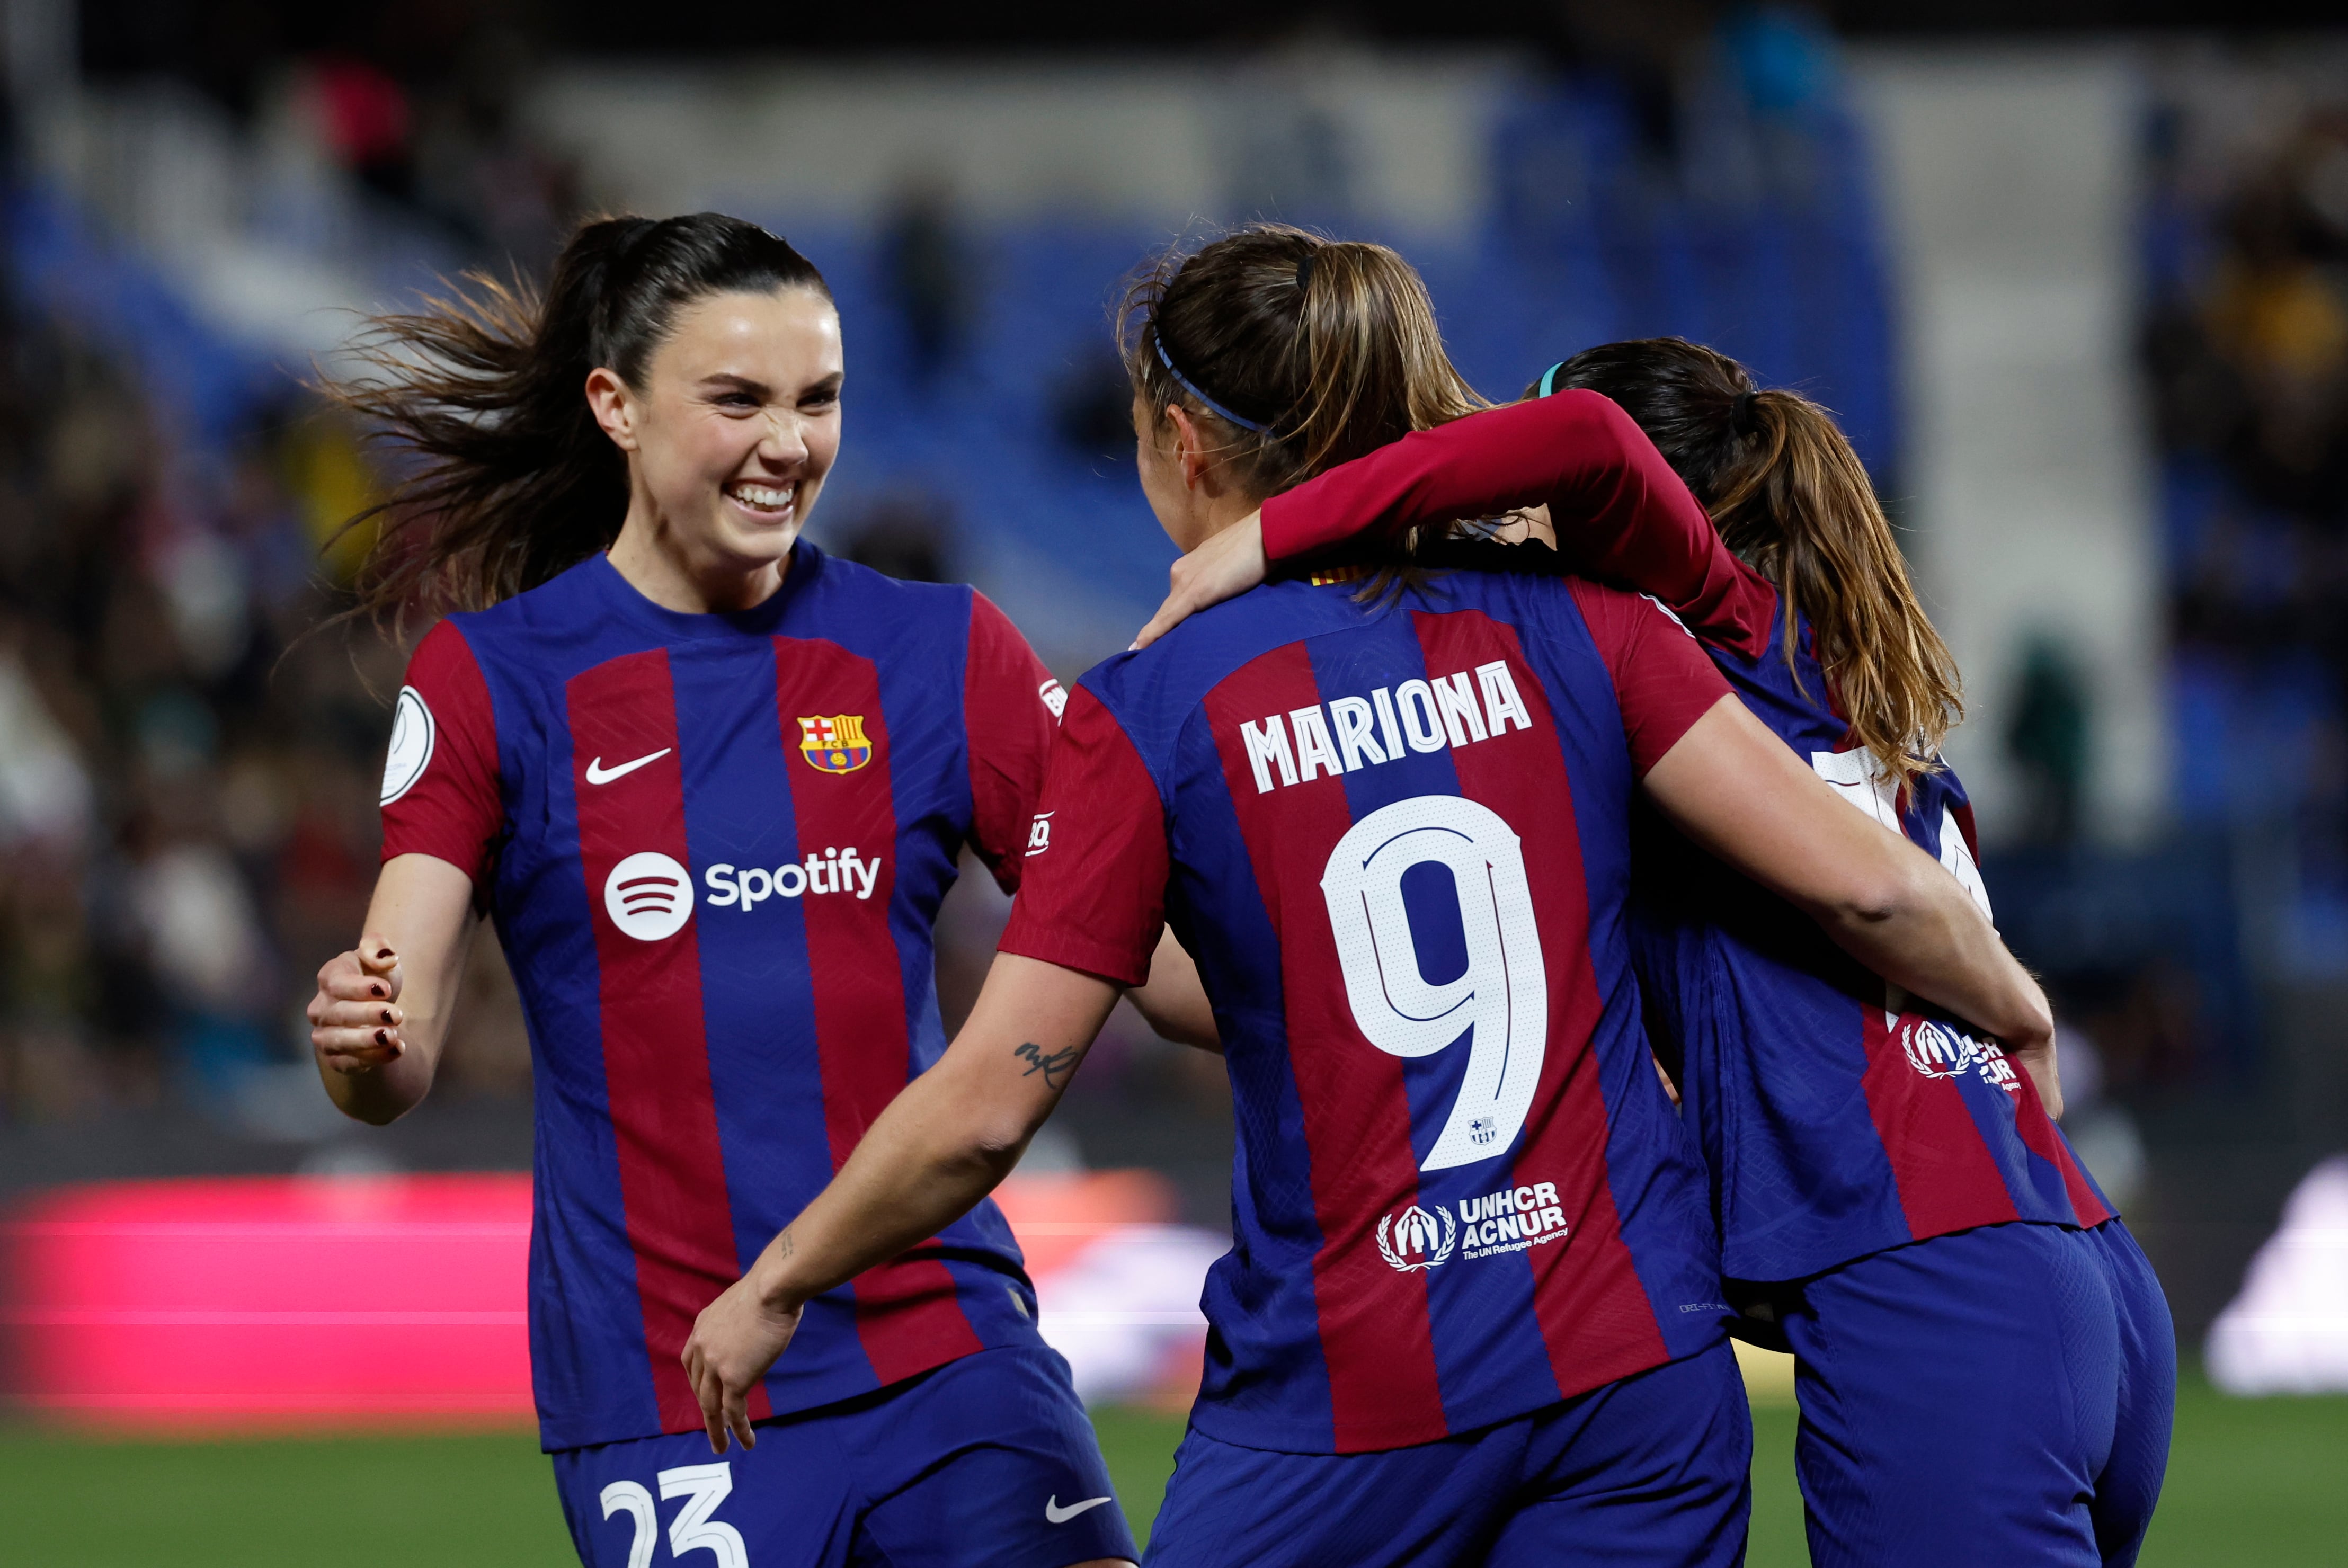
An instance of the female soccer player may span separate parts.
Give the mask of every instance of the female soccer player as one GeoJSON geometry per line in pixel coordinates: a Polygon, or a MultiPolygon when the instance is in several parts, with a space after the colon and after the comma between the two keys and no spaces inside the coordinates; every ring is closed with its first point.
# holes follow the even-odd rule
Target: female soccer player
{"type": "Polygon", "coordinates": [[[559,258],[543,304],[500,289],[377,325],[375,378],[343,392],[423,458],[376,551],[376,603],[396,608],[419,595],[466,605],[423,639],[401,692],[384,787],[385,861],[360,947],[327,964],[309,1015],[326,1089],[347,1114],[380,1124],[413,1108],[429,1088],[477,913],[492,915],[526,1007],[538,1082],[530,1334],[541,1431],[582,1560],[631,1566],[706,1549],[724,1568],[857,1563],[1099,1564],[1137,1555],[1065,1363],[1037,1337],[1035,1296],[1005,1220],[990,1205],[922,1233],[808,1304],[806,1352],[747,1395],[764,1440],[716,1463],[679,1357],[693,1318],[832,1175],[879,1110],[942,1052],[931,927],[965,842],[1014,886],[1063,693],[1000,613],[968,589],[902,583],[828,557],[798,537],[839,450],[843,366],[839,319],[819,272],[785,242],[744,221],[705,215],[589,223],[559,258]]]}
{"type": "MultiPolygon", "coordinates": [[[[1913,847],[1854,815],[1743,709],[1688,634],[1646,600],[1573,581],[1469,573],[1363,593],[1367,560],[1320,581],[1271,583],[1089,675],[1069,705],[1010,931],[973,1017],[942,1060],[883,1114],[835,1181],[699,1321],[686,1354],[704,1408],[740,1430],[744,1402],[820,1293],[964,1210],[1007,1171],[1170,920],[1197,960],[1220,1026],[1236,1102],[1235,1247],[1210,1276],[1208,1371],[1150,1550],[1159,1563],[1726,1563],[1742,1558],[1749,1438],[1695,1151],[1651,1067],[1623,928],[1633,792],[1807,911],[1867,963],[2039,1048],[2052,1029],[2044,1000],[1954,881],[1913,847]]],[[[1310,473],[1473,406],[1443,355],[1420,282],[1390,251],[1259,227],[1210,244],[1141,295],[1128,348],[1143,486],[1169,535],[1192,547],[1310,473]]]]}
{"type": "MultiPolygon", "coordinates": [[[[1803,1418],[1797,1455],[1818,1563],[2133,1563],[2159,1491],[2173,1404],[2174,1346],[2167,1307],[2149,1264],[2000,1051],[1966,1026],[1913,1006],[1806,933],[1779,902],[1662,835],[1636,876],[1639,970],[1711,1167],[1731,1296],[1747,1310],[1747,1336],[1797,1352],[1803,1418]]],[[[1825,410],[1790,393],[1758,390],[1744,367],[1700,346],[1668,339],[1606,345],[1551,367],[1521,405],[1413,438],[1269,501],[1257,529],[1219,536],[1152,631],[1202,597],[1218,567],[1247,580],[1243,546],[1261,540],[1280,561],[1355,535],[1547,501],[1561,547],[1661,595],[1691,622],[1749,708],[1862,810],[1940,857],[1989,909],[1972,856],[1970,805],[1938,748],[1959,707],[1955,669],[1917,599],[1862,466],[1825,410]],[[1714,526],[1693,531],[1660,509],[1592,529],[1575,509],[1625,409],[1708,508],[1714,526]],[[1715,530],[1746,562],[1732,583],[1707,581],[1715,530]]]]}

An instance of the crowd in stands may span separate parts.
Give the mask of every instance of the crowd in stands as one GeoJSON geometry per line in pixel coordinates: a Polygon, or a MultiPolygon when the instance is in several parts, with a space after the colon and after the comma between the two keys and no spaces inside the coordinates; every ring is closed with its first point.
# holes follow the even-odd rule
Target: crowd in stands
{"type": "Polygon", "coordinates": [[[2268,98],[2301,106],[2247,138],[2237,104],[2166,100],[2152,119],[2145,347],[2160,470],[2173,644],[2178,810],[2189,828],[2257,837],[2278,845],[2283,967],[2321,975],[2348,972],[2348,101],[2311,101],[2282,77],[2267,82],[2268,98]]]}
{"type": "MultiPolygon", "coordinates": [[[[139,342],[44,297],[6,310],[0,454],[0,1118],[45,1120],[178,1095],[258,1133],[324,1137],[298,1018],[312,967],[361,917],[375,859],[374,773],[401,655],[371,627],[333,623],[350,551],[328,546],[371,484],[356,432],[321,417],[277,367],[230,426],[196,428],[213,398],[157,372],[139,342]]],[[[2348,911],[2348,746],[2337,714],[2348,582],[2347,142],[2340,120],[2313,116],[2281,149],[2217,186],[2176,160],[2151,209],[2155,283],[2147,346],[2158,416],[2175,609],[2180,803],[2190,824],[2286,815],[2314,910],[2330,886],[2348,911]]],[[[1864,169],[1821,38],[1741,22],[1691,56],[1709,90],[1673,97],[1632,51],[1513,106],[1496,133],[1494,226],[1453,254],[1423,257],[1457,356],[1488,393],[1507,397],[1545,358],[1603,338],[1674,331],[1715,342],[1838,407],[1886,487],[1896,491],[1888,304],[1864,169]]],[[[907,577],[975,577],[1002,597],[1066,676],[1108,650],[1161,583],[1166,552],[1132,484],[1122,378],[1108,350],[1102,309],[1153,237],[1123,229],[980,229],[958,215],[951,188],[913,181],[870,231],[792,232],[825,268],[857,333],[855,431],[819,531],[828,544],[907,577]],[[1058,580],[1023,566],[1076,560],[1117,608],[1098,625],[1072,615],[1058,580]],[[989,453],[989,496],[973,503],[965,481],[972,450],[989,453]]],[[[494,92],[496,47],[479,64],[409,80],[326,53],[294,77],[350,177],[436,225],[463,260],[530,264],[574,210],[561,162],[522,140],[494,92]]],[[[2083,965],[2067,1003],[2105,1049],[2116,1085],[2192,1079],[2207,1052],[2189,1018],[2212,1007],[2129,956],[2083,965]]],[[[2057,847],[2072,839],[2088,718],[2080,692],[2050,655],[2006,740],[2042,778],[2033,837],[2057,847]]],[[[527,1047],[489,942],[450,1063],[455,1093],[525,1088],[527,1047]]],[[[949,1011],[972,990],[999,910],[976,898],[946,933],[949,1011]]],[[[1142,1088],[1201,1088],[1134,1043],[1142,1088]]],[[[49,245],[46,277],[95,271],[82,251],[49,245]]],[[[2233,939],[2216,925],[2189,943],[2216,950],[2233,939]]]]}
{"type": "MultiPolygon", "coordinates": [[[[51,203],[17,203],[7,239],[20,293],[0,314],[0,1119],[59,1121],[113,1105],[185,1099],[252,1133],[308,1140],[333,1131],[308,1064],[300,1012],[316,964],[356,933],[375,870],[376,776],[402,653],[372,627],[336,621],[354,545],[335,531],[371,492],[361,433],[323,416],[284,371],[212,345],[99,231],[51,203]]],[[[1673,29],[1590,30],[1570,68],[1510,104],[1495,130],[1490,226],[1417,252],[1460,364],[1489,396],[1508,398],[1550,359],[1608,338],[1676,332],[1710,341],[1835,406],[1887,481],[1895,448],[1888,301],[1864,155],[1843,102],[1833,41],[1799,12],[1699,5],[1673,29]]],[[[822,264],[855,331],[853,431],[818,529],[826,544],[907,576],[973,577],[999,596],[1065,676],[1120,645],[1160,589],[1168,553],[1133,483],[1124,390],[1103,319],[1119,283],[1167,234],[1130,226],[978,226],[958,211],[952,188],[913,179],[877,224],[828,232],[764,212],[822,264]],[[1090,622],[1044,562],[1074,562],[1108,607],[1090,622]]],[[[474,18],[445,39],[250,38],[195,85],[263,135],[290,112],[349,183],[427,229],[453,264],[536,264],[592,193],[512,114],[530,52],[516,34],[474,18]]],[[[483,941],[448,1063],[452,1093],[523,1091],[528,1053],[491,941],[483,941]]],[[[1144,1099],[1213,1092],[1213,1075],[1138,1043],[1101,1053],[1087,1081],[1144,1099]]],[[[970,989],[1001,908],[977,897],[946,941],[948,1010],[970,989]]],[[[1310,191],[1258,193],[1279,214],[1344,227],[1343,170],[1310,191]]]]}

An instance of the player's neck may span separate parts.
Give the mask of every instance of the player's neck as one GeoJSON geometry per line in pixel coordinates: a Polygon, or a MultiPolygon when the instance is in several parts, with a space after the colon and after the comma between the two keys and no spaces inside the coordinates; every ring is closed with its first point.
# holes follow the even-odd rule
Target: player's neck
{"type": "Polygon", "coordinates": [[[1187,541],[1178,539],[1177,543],[1187,552],[1259,511],[1265,498],[1226,488],[1202,498],[1202,503],[1190,518],[1190,536],[1187,541]]]}
{"type": "Polygon", "coordinates": [[[790,560],[788,552],[777,561],[752,562],[706,548],[697,548],[680,531],[640,506],[632,508],[607,555],[612,565],[633,589],[662,608],[683,614],[736,613],[753,608],[779,590],[790,560]]]}

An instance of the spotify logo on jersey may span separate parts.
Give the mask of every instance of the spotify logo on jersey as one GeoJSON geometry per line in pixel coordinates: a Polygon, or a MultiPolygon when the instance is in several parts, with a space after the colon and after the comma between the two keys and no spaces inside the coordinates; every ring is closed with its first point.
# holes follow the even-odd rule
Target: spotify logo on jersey
{"type": "Polygon", "coordinates": [[[684,927],[693,913],[695,895],[685,869],[674,859],[655,851],[632,854],[619,862],[608,876],[603,893],[608,915],[622,933],[639,941],[654,942],[669,938],[684,927]]]}

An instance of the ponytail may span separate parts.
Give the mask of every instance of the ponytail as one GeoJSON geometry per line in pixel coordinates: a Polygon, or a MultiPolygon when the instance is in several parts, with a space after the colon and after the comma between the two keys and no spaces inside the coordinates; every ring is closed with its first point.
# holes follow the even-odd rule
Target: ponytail
{"type": "Polygon", "coordinates": [[[1129,287],[1118,316],[1125,363],[1136,393],[1155,414],[1180,402],[1220,438],[1220,451],[1247,488],[1267,497],[1416,430],[1430,428],[1486,406],[1447,359],[1424,282],[1401,256],[1384,245],[1330,241],[1287,225],[1258,223],[1236,231],[1188,255],[1169,252],[1129,287]]]}
{"type": "Polygon", "coordinates": [[[345,531],[378,525],[357,579],[358,612],[378,615],[484,607],[540,584],[612,544],[626,514],[630,491],[626,458],[598,426],[585,397],[585,377],[600,366],[635,388],[682,307],[711,294],[807,287],[830,298],[819,272],[784,240],[742,220],[705,213],[664,221],[625,216],[585,222],[558,256],[542,296],[527,282],[472,273],[415,314],[373,317],[350,350],[363,370],[321,387],[328,400],[373,424],[376,438],[410,456],[412,468],[386,500],[349,521],[345,531]]]}
{"type": "Polygon", "coordinates": [[[1913,589],[1901,552],[1863,465],[1826,408],[1788,391],[1756,389],[1743,366],[1698,345],[1670,338],[1605,345],[1569,359],[1548,378],[1553,387],[1594,389],[1625,407],[1705,507],[1727,547],[1777,584],[1785,609],[1785,656],[1793,666],[1797,615],[1808,621],[1830,700],[1849,726],[1849,738],[1867,748],[1901,787],[1939,766],[1940,746],[1963,713],[1959,671],[1913,589]]]}

